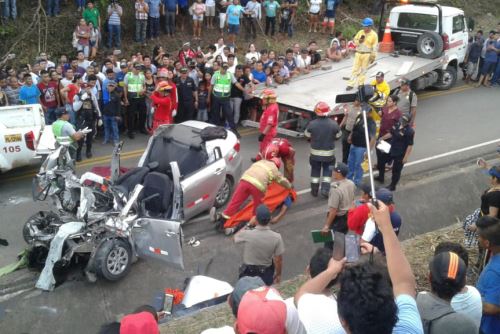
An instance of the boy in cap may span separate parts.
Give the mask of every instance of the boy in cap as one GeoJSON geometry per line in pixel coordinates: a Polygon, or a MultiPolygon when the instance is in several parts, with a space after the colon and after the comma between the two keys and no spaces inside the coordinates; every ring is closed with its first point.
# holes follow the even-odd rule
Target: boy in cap
{"type": "Polygon", "coordinates": [[[472,320],[457,313],[453,309],[450,304],[451,299],[462,290],[466,282],[466,266],[462,259],[455,253],[451,252],[443,252],[434,256],[429,265],[429,279],[431,287],[431,292],[422,292],[417,295],[417,304],[422,321],[425,334],[432,333],[452,333],[456,334],[477,333],[478,329],[472,320]]]}

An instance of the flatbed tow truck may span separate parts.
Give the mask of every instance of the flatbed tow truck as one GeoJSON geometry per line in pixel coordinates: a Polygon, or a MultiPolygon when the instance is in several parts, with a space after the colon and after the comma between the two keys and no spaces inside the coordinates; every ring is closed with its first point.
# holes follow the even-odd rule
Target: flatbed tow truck
{"type": "MultiPolygon", "coordinates": [[[[459,65],[464,61],[468,43],[468,34],[467,23],[463,11],[457,8],[442,6],[432,2],[412,2],[404,1],[404,5],[392,8],[389,15],[391,34],[396,49],[394,53],[378,53],[376,60],[370,66],[366,75],[366,85],[375,78],[375,74],[380,71],[384,72],[386,81],[390,86],[392,91],[399,87],[401,78],[410,80],[412,89],[416,91],[431,87],[440,90],[447,90],[455,84],[459,65]]],[[[324,62],[322,68],[290,80],[288,84],[280,85],[274,88],[277,93],[280,111],[278,133],[294,137],[303,137],[303,132],[309,121],[315,117],[313,110],[318,101],[325,101],[331,108],[331,117],[339,123],[344,115],[346,104],[353,101],[357,91],[346,91],[347,81],[351,74],[354,57],[352,56],[339,62],[324,62]]],[[[247,120],[242,122],[243,126],[258,127],[258,122],[247,120]]],[[[263,83],[256,88],[254,96],[258,96],[266,87],[263,83]]],[[[380,26],[378,35],[382,35],[385,27],[380,26]]],[[[380,22],[384,22],[384,8],[380,17],[380,22]]],[[[395,3],[386,1],[383,8],[395,3]]]]}

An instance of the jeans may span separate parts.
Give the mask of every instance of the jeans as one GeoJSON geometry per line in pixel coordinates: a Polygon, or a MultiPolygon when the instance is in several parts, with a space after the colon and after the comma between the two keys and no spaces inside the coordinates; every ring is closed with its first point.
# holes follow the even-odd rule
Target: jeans
{"type": "Polygon", "coordinates": [[[17,9],[16,0],[4,0],[3,5],[3,17],[6,19],[10,17],[15,20],[17,17],[17,9]]]}
{"type": "Polygon", "coordinates": [[[265,34],[268,35],[269,31],[270,29],[271,31],[271,36],[274,36],[275,32],[276,17],[266,17],[266,23],[265,30],[265,34]]]}
{"type": "Polygon", "coordinates": [[[176,12],[174,11],[166,11],[165,16],[165,29],[167,34],[173,35],[175,32],[175,22],[176,12]]]}
{"type": "Polygon", "coordinates": [[[103,115],[104,129],[104,141],[107,142],[111,139],[115,144],[117,143],[119,139],[119,135],[118,126],[115,116],[103,115]]]}
{"type": "Polygon", "coordinates": [[[121,46],[121,27],[120,25],[108,24],[108,48],[112,48],[113,46],[113,40],[114,38],[116,48],[120,48],[121,46]]]}
{"type": "Polygon", "coordinates": [[[47,0],[47,14],[48,16],[52,16],[59,15],[60,11],[59,7],[60,3],[60,0],[47,0]]]}
{"type": "Polygon", "coordinates": [[[230,102],[229,98],[220,98],[212,96],[211,120],[215,125],[223,125],[220,115],[220,112],[222,108],[222,113],[226,121],[231,129],[235,129],[234,116],[230,106],[230,102]]]}
{"type": "Polygon", "coordinates": [[[47,108],[47,110],[44,114],[45,122],[46,125],[50,125],[54,122],[55,122],[57,118],[56,117],[55,112],[57,108],[47,108]]]}
{"type": "Polygon", "coordinates": [[[66,105],[65,103],[65,108],[68,112],[70,116],[70,118],[69,122],[74,125],[76,125],[76,115],[73,109],[72,103],[67,103],[66,105]]]}
{"type": "Polygon", "coordinates": [[[355,146],[351,144],[348,160],[348,165],[349,171],[346,177],[351,180],[358,186],[361,182],[363,175],[363,170],[361,166],[364,160],[364,155],[366,152],[366,147],[361,147],[355,146]]]}
{"type": "Polygon", "coordinates": [[[282,17],[280,24],[279,32],[284,34],[287,33],[289,38],[293,37],[293,27],[291,23],[289,18],[287,19],[283,19],[282,17]]]}
{"type": "Polygon", "coordinates": [[[160,19],[159,17],[155,18],[156,17],[150,17],[149,20],[149,27],[150,29],[149,33],[151,38],[157,38],[159,35],[159,25],[160,19]]]}
{"type": "Polygon", "coordinates": [[[205,109],[198,109],[196,120],[205,122],[208,121],[208,111],[205,107],[205,109]]]}
{"type": "Polygon", "coordinates": [[[75,0],[76,5],[79,9],[79,7],[84,8],[85,8],[86,4],[86,0],[75,0]]]}
{"type": "Polygon", "coordinates": [[[90,46],[88,45],[82,45],[78,44],[77,49],[77,51],[83,51],[85,57],[87,58],[89,55],[90,50],[90,46]]]}
{"type": "Polygon", "coordinates": [[[240,113],[242,101],[242,98],[237,97],[233,98],[234,97],[230,98],[230,107],[233,113],[233,120],[235,125],[237,125],[240,119],[240,113]]]}
{"type": "Polygon", "coordinates": [[[255,39],[257,34],[257,28],[256,28],[258,23],[256,18],[250,17],[245,17],[245,39],[248,40],[251,38],[255,39]]]}
{"type": "Polygon", "coordinates": [[[496,67],[494,74],[491,80],[491,84],[498,85],[500,85],[500,61],[498,61],[496,67]]]}
{"type": "Polygon", "coordinates": [[[144,43],[146,39],[147,20],[136,20],[135,23],[136,24],[135,29],[135,41],[137,42],[144,43]]]}

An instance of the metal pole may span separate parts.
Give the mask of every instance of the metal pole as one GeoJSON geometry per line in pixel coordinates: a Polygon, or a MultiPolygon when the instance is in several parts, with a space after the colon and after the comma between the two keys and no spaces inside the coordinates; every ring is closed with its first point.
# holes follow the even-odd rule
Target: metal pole
{"type": "Polygon", "coordinates": [[[368,161],[369,169],[369,177],[371,189],[371,194],[374,205],[377,205],[376,193],[375,190],[373,172],[372,168],[372,164],[370,148],[370,140],[368,132],[367,113],[367,106],[371,112],[371,110],[366,103],[364,103],[362,109],[362,113],[364,125],[364,129],[366,144],[368,161]]]}

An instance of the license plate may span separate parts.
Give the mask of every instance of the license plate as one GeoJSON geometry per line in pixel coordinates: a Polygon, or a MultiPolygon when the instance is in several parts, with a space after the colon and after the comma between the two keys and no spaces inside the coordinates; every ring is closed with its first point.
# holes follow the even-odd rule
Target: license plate
{"type": "Polygon", "coordinates": [[[5,142],[6,143],[20,142],[22,141],[22,137],[21,134],[9,134],[11,135],[6,135],[4,136],[5,142]]]}

